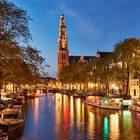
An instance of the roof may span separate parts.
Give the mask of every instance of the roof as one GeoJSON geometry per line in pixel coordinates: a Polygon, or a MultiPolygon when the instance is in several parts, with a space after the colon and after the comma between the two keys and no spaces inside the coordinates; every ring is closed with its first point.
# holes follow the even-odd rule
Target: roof
{"type": "Polygon", "coordinates": [[[72,63],[79,63],[80,62],[85,63],[90,61],[95,58],[97,57],[95,56],[69,56],[69,61],[70,65],[72,63]]]}
{"type": "Polygon", "coordinates": [[[98,57],[103,58],[107,56],[108,55],[113,54],[113,52],[102,52],[98,51],[96,52],[97,56],[98,57]]]}

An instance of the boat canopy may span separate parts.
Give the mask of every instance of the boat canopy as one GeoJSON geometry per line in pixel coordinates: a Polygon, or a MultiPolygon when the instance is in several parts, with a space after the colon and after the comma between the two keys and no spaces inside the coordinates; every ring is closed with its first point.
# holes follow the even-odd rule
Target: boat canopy
{"type": "Polygon", "coordinates": [[[22,110],[19,108],[8,108],[6,109],[1,112],[0,111],[0,115],[3,114],[3,115],[6,114],[16,114],[20,112],[22,110]]]}

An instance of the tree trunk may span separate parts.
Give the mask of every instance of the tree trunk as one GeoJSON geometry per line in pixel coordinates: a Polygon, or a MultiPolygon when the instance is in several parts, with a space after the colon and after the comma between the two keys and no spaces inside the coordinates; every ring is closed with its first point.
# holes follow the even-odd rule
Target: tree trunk
{"type": "Polygon", "coordinates": [[[109,90],[109,77],[107,77],[106,86],[106,93],[108,96],[109,90]]]}
{"type": "Polygon", "coordinates": [[[4,92],[7,92],[7,84],[5,84],[4,87],[4,92]]]}
{"type": "Polygon", "coordinates": [[[129,75],[130,77],[129,73],[129,71],[127,77],[126,90],[126,95],[130,94],[129,93],[129,75]]]}
{"type": "Polygon", "coordinates": [[[1,91],[2,85],[0,81],[0,83],[0,100],[1,98],[1,91]]]}
{"type": "Polygon", "coordinates": [[[108,96],[108,83],[104,84],[106,85],[106,93],[108,96]]]}
{"type": "Polygon", "coordinates": [[[14,86],[15,86],[13,82],[13,93],[14,93],[15,87],[14,86]]]}
{"type": "Polygon", "coordinates": [[[86,88],[85,87],[85,81],[84,84],[84,92],[86,88]]]}

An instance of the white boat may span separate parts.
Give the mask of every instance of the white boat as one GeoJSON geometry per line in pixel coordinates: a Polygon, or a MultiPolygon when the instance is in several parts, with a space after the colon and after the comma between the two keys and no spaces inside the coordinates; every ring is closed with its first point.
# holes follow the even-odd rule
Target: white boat
{"type": "Polygon", "coordinates": [[[101,97],[92,96],[88,96],[84,102],[86,104],[100,108],[107,109],[116,110],[120,110],[121,108],[121,100],[112,98],[112,99],[105,98],[101,97]]]}
{"type": "Polygon", "coordinates": [[[8,133],[8,136],[13,135],[15,135],[17,133],[23,132],[25,121],[23,116],[23,112],[22,112],[21,108],[7,108],[1,112],[0,113],[0,129],[4,130],[3,131],[8,133]]]}
{"type": "Polygon", "coordinates": [[[133,104],[129,106],[129,109],[140,112],[140,99],[134,99],[132,103],[133,104]]]}

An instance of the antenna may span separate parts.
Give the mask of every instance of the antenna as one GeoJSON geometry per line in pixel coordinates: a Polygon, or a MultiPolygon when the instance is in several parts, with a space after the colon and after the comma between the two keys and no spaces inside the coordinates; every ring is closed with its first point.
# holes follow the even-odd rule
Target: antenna
{"type": "Polygon", "coordinates": [[[63,9],[61,7],[61,15],[65,15],[63,13],[63,9]]]}

